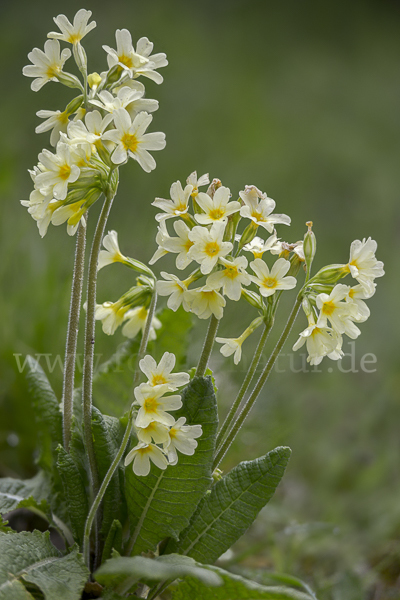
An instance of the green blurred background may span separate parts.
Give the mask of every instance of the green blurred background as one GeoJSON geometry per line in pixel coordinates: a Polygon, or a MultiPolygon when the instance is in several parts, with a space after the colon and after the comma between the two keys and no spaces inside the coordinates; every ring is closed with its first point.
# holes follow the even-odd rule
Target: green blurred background
{"type": "MultiPolygon", "coordinates": [[[[281,226],[279,234],[290,242],[303,237],[305,220],[313,220],[318,242],[317,266],[346,262],[351,240],[371,236],[378,241],[378,258],[384,261],[386,273],[370,303],[372,315],[354,349],[358,372],[341,372],[335,363],[325,361],[317,372],[291,373],[289,358],[282,358],[279,373],[274,373],[223,467],[227,470],[239,460],[254,458],[279,444],[291,446],[294,455],[277,494],[228,559],[231,568],[263,579],[266,569],[290,572],[309,581],[322,600],[399,599],[400,564],[399,387],[399,268],[399,192],[400,126],[399,111],[400,3],[388,0],[339,2],[285,0],[281,2],[232,0],[228,2],[169,0],[129,1],[115,0],[111,2],[84,2],[99,25],[84,41],[91,71],[105,69],[104,43],[115,47],[114,29],[128,27],[135,40],[146,34],[155,44],[155,51],[166,51],[171,65],[161,71],[166,80],[161,87],[145,79],[147,96],[161,102],[151,130],[166,132],[167,149],[156,154],[157,170],[148,176],[133,161],[121,170],[121,183],[108,228],[118,229],[122,251],[146,262],[155,251],[155,210],[149,205],[156,196],[168,197],[171,182],[185,179],[192,170],[222,179],[234,195],[247,184],[255,184],[277,201],[277,210],[293,217],[290,230],[281,226]],[[360,370],[360,359],[369,352],[378,359],[371,374],[360,370]]],[[[70,19],[82,5],[75,1],[14,2],[3,1],[0,10],[1,101],[0,172],[1,325],[0,346],[0,476],[31,476],[34,472],[35,427],[23,377],[17,372],[14,354],[49,353],[63,355],[74,245],[63,227],[51,227],[42,241],[34,223],[18,200],[28,198],[32,184],[26,170],[37,162],[37,153],[48,144],[48,135],[35,136],[36,110],[64,108],[73,92],[51,83],[38,93],[30,91],[30,81],[20,73],[33,46],[42,48],[48,31],[56,29],[51,17],[64,12],[70,19]]],[[[225,412],[243,377],[243,365],[236,369],[216,352],[212,361],[220,391],[221,412],[225,412]]],[[[98,301],[114,300],[132,284],[132,274],[117,266],[100,274],[98,301]]],[[[253,315],[236,306],[228,310],[219,334],[230,338],[239,334],[253,315]]],[[[120,333],[109,339],[100,332],[95,350],[106,359],[123,340],[120,333]]],[[[204,333],[205,322],[195,328],[187,364],[192,367],[204,333]]],[[[57,365],[50,377],[58,394],[61,388],[61,372],[57,365]]],[[[302,316],[291,335],[286,353],[306,323],[302,316]]],[[[92,211],[89,228],[92,232],[98,205],[92,211]]],[[[283,304],[277,326],[289,307],[283,304]]],[[[162,271],[169,262],[157,264],[162,271]]],[[[342,364],[348,370],[349,356],[342,364]]]]}

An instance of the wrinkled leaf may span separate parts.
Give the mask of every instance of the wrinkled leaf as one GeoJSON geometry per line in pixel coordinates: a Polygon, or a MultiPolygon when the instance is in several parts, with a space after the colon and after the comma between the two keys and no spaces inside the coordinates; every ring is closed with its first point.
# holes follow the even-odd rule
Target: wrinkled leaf
{"type": "Polygon", "coordinates": [[[9,581],[2,585],[0,585],[0,600],[34,600],[33,596],[29,593],[23,584],[19,580],[15,579],[9,581]]]}
{"type": "MultiPolygon", "coordinates": [[[[70,554],[64,556],[51,544],[49,532],[42,533],[38,531],[10,534],[0,533],[0,597],[8,600],[13,597],[8,593],[13,586],[13,580],[20,579],[39,587],[47,600],[54,600],[59,597],[65,600],[79,600],[84,586],[89,573],[83,563],[82,557],[75,547],[70,554]]],[[[21,595],[14,598],[29,598],[28,592],[24,597],[21,585],[14,588],[21,595]]]]}
{"type": "Polygon", "coordinates": [[[22,575],[23,580],[36,585],[41,589],[45,596],[46,600],[53,600],[60,597],[64,600],[80,600],[82,591],[89,575],[89,571],[84,564],[82,555],[78,554],[78,550],[76,546],[72,552],[54,562],[42,565],[30,570],[22,575]]]}
{"type": "Polygon", "coordinates": [[[34,508],[44,513],[43,517],[49,519],[50,513],[50,508],[47,500],[51,498],[51,488],[46,474],[42,471],[29,480],[20,480],[12,478],[4,478],[0,479],[0,514],[4,514],[23,506],[27,508],[34,508]]]}
{"type": "Polygon", "coordinates": [[[242,462],[213,486],[210,493],[203,498],[187,529],[180,536],[179,542],[171,541],[167,548],[167,552],[177,552],[191,556],[197,560],[206,563],[213,563],[240,538],[255,519],[260,510],[266,505],[273,495],[283,475],[291,453],[290,449],[285,447],[279,447],[269,453],[265,456],[252,461],[242,462]]]}
{"type": "Polygon", "coordinates": [[[28,370],[27,375],[28,389],[31,396],[36,419],[36,423],[39,441],[39,454],[37,462],[42,468],[49,472],[53,472],[55,451],[57,445],[62,443],[62,417],[58,400],[42,368],[36,360],[32,357],[28,355],[27,360],[28,370]]]}
{"type": "Polygon", "coordinates": [[[131,526],[133,544],[131,554],[138,554],[143,551],[154,550],[159,541],[167,537],[177,538],[180,532],[187,527],[189,520],[201,499],[211,484],[212,462],[215,446],[215,439],[218,422],[216,399],[210,377],[202,378],[197,377],[191,381],[182,393],[183,408],[174,414],[175,418],[185,415],[189,424],[202,424],[203,434],[198,440],[198,446],[193,456],[187,456],[179,453],[178,465],[168,467],[163,471],[152,465],[149,476],[139,477],[134,474],[130,465],[125,469],[126,485],[126,495],[131,526]]]}
{"type": "Polygon", "coordinates": [[[130,557],[120,557],[108,560],[95,574],[96,580],[103,585],[108,587],[115,586],[127,579],[131,580],[132,585],[136,582],[154,582],[191,576],[210,586],[220,585],[222,581],[219,576],[212,572],[188,557],[172,554],[167,556],[163,556],[152,559],[140,556],[130,557]]]}
{"type": "MultiPolygon", "coordinates": [[[[117,445],[114,432],[110,436],[110,428],[114,425],[112,420],[106,420],[99,410],[93,407],[92,416],[92,432],[97,465],[100,482],[104,479],[111,464],[118,451],[118,445],[117,445]]],[[[106,537],[115,518],[116,519],[122,520],[120,513],[121,499],[121,495],[119,473],[117,468],[112,478],[105,493],[102,504],[102,518],[101,533],[104,538],[106,537]]],[[[114,419],[118,424],[118,420],[114,419]]]]}
{"type": "Polygon", "coordinates": [[[62,446],[59,446],[57,450],[58,454],[57,463],[57,468],[61,478],[64,490],[65,502],[68,508],[68,516],[72,531],[76,540],[81,544],[83,540],[83,533],[86,519],[88,512],[88,503],[86,490],[78,468],[71,455],[66,452],[62,446]]]}
{"type": "Polygon", "coordinates": [[[219,575],[223,581],[223,585],[219,587],[208,587],[198,580],[191,578],[187,578],[176,587],[172,595],[172,600],[192,600],[196,599],[207,600],[291,600],[311,600],[311,596],[302,592],[284,587],[280,587],[264,586],[257,583],[233,574],[216,567],[207,567],[213,572],[219,575]]]}

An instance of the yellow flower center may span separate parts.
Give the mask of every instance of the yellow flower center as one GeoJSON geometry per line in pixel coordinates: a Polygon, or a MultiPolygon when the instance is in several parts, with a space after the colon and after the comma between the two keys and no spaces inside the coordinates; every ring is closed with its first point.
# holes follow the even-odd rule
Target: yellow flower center
{"type": "Polygon", "coordinates": [[[60,67],[59,67],[56,65],[52,65],[50,66],[49,66],[46,72],[46,76],[50,79],[57,76],[57,75],[60,71],[60,67]]]}
{"type": "Polygon", "coordinates": [[[312,330],[311,335],[312,336],[314,337],[316,335],[317,335],[321,332],[320,328],[316,327],[312,330]]]}
{"type": "Polygon", "coordinates": [[[147,433],[151,433],[155,430],[157,422],[153,421],[145,428],[143,428],[143,431],[147,433]]]}
{"type": "Polygon", "coordinates": [[[173,428],[171,428],[169,432],[169,435],[171,439],[175,438],[177,433],[177,430],[173,428]]]}
{"type": "Polygon", "coordinates": [[[266,220],[262,214],[263,213],[261,213],[257,211],[253,211],[251,216],[257,221],[259,222],[263,222],[266,221],[266,220]]]}
{"type": "Polygon", "coordinates": [[[71,167],[67,164],[63,164],[59,169],[59,178],[65,181],[66,180],[70,177],[71,171],[71,167]]]}
{"type": "Polygon", "coordinates": [[[222,210],[218,208],[219,209],[214,209],[209,212],[209,217],[213,220],[218,220],[222,218],[225,214],[226,213],[222,210]]]}
{"type": "Polygon", "coordinates": [[[119,56],[118,57],[118,61],[122,64],[129,68],[133,68],[133,61],[131,57],[123,54],[119,56]]]}
{"type": "Polygon", "coordinates": [[[74,33],[76,34],[71,34],[66,41],[72,44],[76,44],[82,39],[82,35],[80,34],[78,34],[74,33]]]}
{"type": "Polygon", "coordinates": [[[186,204],[182,203],[175,207],[174,212],[176,214],[180,214],[178,213],[185,212],[188,208],[188,206],[186,204]]]}
{"type": "Polygon", "coordinates": [[[121,141],[126,150],[131,150],[129,151],[135,152],[137,149],[139,142],[134,134],[133,134],[126,133],[122,136],[121,141]]]}
{"type": "Polygon", "coordinates": [[[148,447],[142,448],[137,449],[138,454],[140,454],[142,456],[146,454],[151,450],[150,446],[146,446],[148,447]]]}
{"type": "Polygon", "coordinates": [[[167,382],[166,378],[161,374],[157,374],[152,377],[152,385],[154,386],[164,384],[168,383],[167,382]]]}
{"type": "Polygon", "coordinates": [[[238,268],[235,266],[226,266],[224,275],[232,280],[236,278],[239,274],[238,268]]]}
{"type": "Polygon", "coordinates": [[[192,241],[188,239],[185,243],[184,246],[185,250],[188,252],[191,247],[193,246],[194,242],[192,242],[192,241]]]}
{"type": "Polygon", "coordinates": [[[144,402],[143,408],[144,408],[146,412],[153,413],[157,411],[158,406],[158,402],[156,398],[152,397],[151,398],[147,398],[144,402]]]}
{"type": "Polygon", "coordinates": [[[336,307],[333,301],[328,301],[330,302],[325,302],[322,307],[322,312],[328,316],[332,315],[336,307]]]}
{"type": "Polygon", "coordinates": [[[349,297],[352,298],[354,297],[355,291],[353,288],[351,288],[348,293],[349,297]]]}
{"type": "Polygon", "coordinates": [[[205,247],[204,250],[204,252],[208,255],[212,257],[218,254],[220,248],[217,242],[208,242],[205,247]]]}
{"type": "Polygon", "coordinates": [[[212,291],[202,291],[201,293],[203,297],[204,298],[208,301],[212,301],[216,296],[217,292],[214,290],[210,290],[212,291]]]}
{"type": "Polygon", "coordinates": [[[63,124],[67,124],[69,122],[68,115],[65,111],[59,114],[58,117],[59,122],[63,124]]]}
{"type": "Polygon", "coordinates": [[[277,286],[277,279],[272,277],[268,277],[263,280],[263,286],[269,288],[273,288],[277,286]]]}

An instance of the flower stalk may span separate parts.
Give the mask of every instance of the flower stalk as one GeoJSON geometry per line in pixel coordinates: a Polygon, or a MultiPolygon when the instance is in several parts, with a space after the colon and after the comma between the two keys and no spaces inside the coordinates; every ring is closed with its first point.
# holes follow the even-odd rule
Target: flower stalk
{"type": "Polygon", "coordinates": [[[285,327],[270,357],[259,378],[250,396],[243,407],[230,432],[226,439],[217,453],[214,462],[213,469],[218,467],[234,440],[244,421],[252,408],[268,378],[278,356],[286,340],[289,335],[302,303],[302,297],[299,295],[296,300],[285,327]]]}
{"type": "Polygon", "coordinates": [[[69,452],[69,444],[70,446],[73,411],[73,397],[77,342],[83,282],[85,256],[86,236],[86,227],[81,223],[78,228],[77,235],[73,275],[72,284],[68,326],[67,333],[64,367],[62,401],[63,409],[63,442],[65,450],[69,452]]]}
{"type": "MultiPolygon", "coordinates": [[[[88,459],[91,494],[92,498],[97,495],[99,488],[99,478],[96,458],[94,448],[92,432],[92,399],[93,377],[94,350],[95,336],[95,318],[97,274],[98,257],[105,228],[107,221],[115,195],[115,191],[109,186],[105,194],[105,200],[99,218],[93,240],[89,261],[87,284],[87,307],[85,329],[84,363],[83,372],[82,398],[83,408],[84,442],[88,459]]],[[[98,529],[96,526],[96,556],[98,553],[98,529]]]]}
{"type": "Polygon", "coordinates": [[[195,376],[200,377],[204,376],[207,369],[208,362],[211,354],[219,324],[219,320],[213,315],[211,316],[208,329],[203,348],[196,371],[195,376]]]}
{"type": "Polygon", "coordinates": [[[251,364],[236,398],[218,434],[216,442],[217,453],[222,445],[225,436],[234,418],[243,398],[246,393],[255,373],[261,359],[264,348],[273,324],[272,320],[268,323],[266,323],[263,331],[256,348],[251,364]]]}
{"type": "MultiPolygon", "coordinates": [[[[86,565],[89,567],[90,563],[90,535],[94,520],[108,486],[124,454],[130,439],[133,424],[132,419],[132,405],[129,412],[128,423],[120,447],[104,479],[101,484],[99,489],[90,509],[86,522],[84,531],[83,554],[86,565]]],[[[140,360],[144,357],[147,347],[149,339],[152,321],[154,316],[157,300],[157,292],[154,290],[147,317],[146,323],[139,350],[137,360],[133,382],[133,386],[136,386],[140,375],[139,364],[140,360]]]]}

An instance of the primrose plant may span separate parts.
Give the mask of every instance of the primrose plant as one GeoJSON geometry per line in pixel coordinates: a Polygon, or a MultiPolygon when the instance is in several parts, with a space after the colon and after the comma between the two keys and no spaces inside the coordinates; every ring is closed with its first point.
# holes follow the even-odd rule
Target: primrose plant
{"type": "Polygon", "coordinates": [[[77,93],[63,110],[39,110],[37,133],[49,132],[52,149],[44,148],[30,174],[34,185],[28,201],[22,201],[44,237],[49,226],[65,224],[69,235],[77,235],[66,343],[62,398],[60,403],[40,366],[30,357],[28,379],[39,432],[38,474],[31,480],[0,479],[0,506],[2,515],[24,506],[47,520],[49,532],[15,531],[0,519],[0,598],[26,599],[133,598],[171,598],[175,600],[246,598],[315,599],[306,582],[280,575],[280,585],[260,585],[212,565],[243,534],[275,492],[290,457],[290,448],[280,447],[255,460],[240,463],[225,475],[218,468],[260,393],[301,309],[309,322],[293,349],[306,345],[309,363],[317,366],[324,357],[340,360],[344,335],[354,339],[361,333],[358,326],[370,316],[366,301],[375,293],[375,279],[384,274],[382,263],[375,258],[377,243],[370,238],[352,242],[348,263],[329,265],[311,274],[317,244],[310,221],[303,240],[289,243],[280,239],[291,218],[275,212],[275,202],[254,185],[246,185],[235,197],[221,181],[191,172],[184,187],[179,181],[172,183],[168,199],[156,198],[156,248],[147,265],[121,252],[116,231],[104,232],[118,186],[120,166],[137,164],[149,174],[157,165],[151,152],[165,148],[165,134],[148,130],[159,102],[145,96],[144,78],[159,84],[164,80],[158,70],[167,65],[165,53],[153,53],[153,43],[142,37],[134,47],[129,30],[116,30],[116,48],[104,45],[108,67],[102,74],[90,72],[82,40],[96,25],[89,10],[80,9],[71,23],[63,14],[53,19],[60,31],[49,33],[43,51],[35,47],[22,73],[33,78],[31,89],[37,92],[49,82],[60,83],[77,93]],[[207,365],[215,342],[224,356],[238,365],[245,340],[259,330],[259,339],[242,384],[222,425],[218,427],[216,388],[207,365]],[[135,272],[134,284],[120,297],[98,303],[96,293],[98,271],[118,262],[135,272]],[[127,340],[111,359],[94,371],[95,322],[100,320],[104,334],[113,335],[120,326],[127,340]],[[217,330],[229,302],[243,302],[252,318],[243,333],[232,328],[232,338],[217,337],[217,330]],[[184,351],[194,317],[209,323],[197,366],[188,372],[184,351]],[[264,363],[265,348],[283,293],[295,295],[294,305],[277,343],[264,363]],[[82,387],[74,388],[80,308],[86,309],[82,387]],[[102,202],[85,269],[87,220],[93,204],[102,202]],[[127,397],[120,397],[116,380],[128,360],[134,359],[134,372],[125,387],[127,397]],[[113,415],[104,414],[95,405],[109,376],[112,380],[104,395],[114,397],[113,415]],[[166,255],[174,255],[175,272],[153,272],[166,255]],[[76,75],[64,70],[71,53],[76,64],[76,75]],[[164,309],[157,308],[157,297],[167,298],[164,309]],[[348,275],[358,283],[339,283],[348,275]]]}

